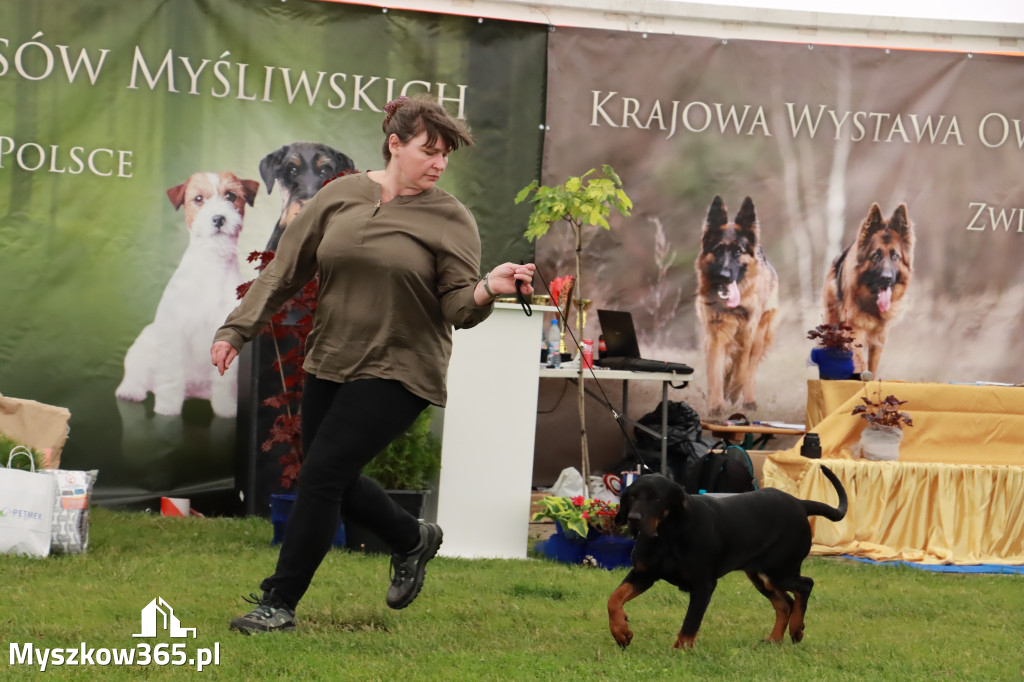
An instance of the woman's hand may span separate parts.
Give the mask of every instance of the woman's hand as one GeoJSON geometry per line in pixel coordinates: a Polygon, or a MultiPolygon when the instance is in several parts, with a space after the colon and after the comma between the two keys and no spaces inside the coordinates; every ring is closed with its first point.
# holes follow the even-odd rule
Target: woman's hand
{"type": "Polygon", "coordinates": [[[216,341],[211,348],[211,360],[213,365],[217,367],[219,373],[223,376],[227,369],[238,354],[238,351],[226,341],[216,341]]]}
{"type": "Polygon", "coordinates": [[[534,292],[532,280],[537,268],[533,263],[521,264],[507,262],[493,268],[477,285],[474,291],[474,299],[478,306],[486,305],[499,295],[514,295],[516,291],[516,281],[521,282],[521,291],[524,296],[531,296],[534,292]]]}

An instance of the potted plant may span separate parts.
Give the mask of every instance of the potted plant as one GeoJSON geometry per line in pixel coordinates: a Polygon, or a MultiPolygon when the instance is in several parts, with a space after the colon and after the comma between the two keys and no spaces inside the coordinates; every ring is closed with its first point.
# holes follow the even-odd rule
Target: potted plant
{"type": "Polygon", "coordinates": [[[431,431],[432,413],[433,408],[429,405],[416,419],[406,432],[392,442],[364,468],[363,473],[374,480],[385,489],[391,491],[422,491],[428,489],[440,471],[441,455],[441,444],[437,436],[431,431]]]}
{"type": "Polygon", "coordinates": [[[811,350],[811,360],[819,367],[819,375],[821,379],[832,380],[851,379],[854,375],[853,348],[860,345],[854,343],[855,339],[852,327],[844,322],[818,324],[816,328],[808,331],[807,338],[818,342],[817,346],[811,350]]]}
{"type": "MultiPolygon", "coordinates": [[[[621,180],[609,164],[604,164],[600,174],[592,177],[595,168],[578,177],[569,177],[563,184],[555,186],[540,185],[536,179],[520,191],[514,200],[517,205],[528,199],[534,204],[524,236],[530,241],[547,233],[553,222],[564,221],[570,225],[575,238],[575,289],[577,308],[580,312],[577,321],[575,339],[579,344],[583,337],[583,303],[581,271],[582,231],[585,226],[599,226],[610,231],[609,217],[613,209],[622,215],[629,217],[633,204],[623,189],[621,180]]],[[[582,473],[585,493],[590,476],[590,465],[585,422],[584,364],[581,360],[578,373],[578,405],[581,428],[582,473]]]]}
{"type": "Polygon", "coordinates": [[[908,413],[900,410],[900,406],[906,403],[892,395],[880,400],[880,385],[874,401],[867,397],[861,398],[863,404],[855,406],[851,413],[865,419],[868,424],[862,433],[860,440],[854,450],[865,459],[877,461],[893,461],[898,459],[899,449],[902,440],[904,427],[913,426],[912,418],[908,413]]]}
{"type": "Polygon", "coordinates": [[[540,501],[541,509],[532,516],[533,523],[546,518],[555,521],[557,532],[535,548],[547,557],[560,561],[579,564],[587,563],[609,569],[629,565],[634,541],[623,535],[623,529],[614,521],[618,510],[618,504],[597,498],[586,498],[582,495],[573,497],[547,496],[540,501]]]}

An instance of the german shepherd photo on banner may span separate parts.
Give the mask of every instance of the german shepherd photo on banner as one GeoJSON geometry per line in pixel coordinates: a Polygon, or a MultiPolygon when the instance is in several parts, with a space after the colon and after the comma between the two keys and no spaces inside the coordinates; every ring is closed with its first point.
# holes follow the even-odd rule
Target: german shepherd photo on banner
{"type": "Polygon", "coordinates": [[[755,388],[756,371],[772,342],[779,322],[777,317],[779,284],[777,273],[764,256],[759,229],[752,198],[745,198],[734,222],[729,222],[724,201],[716,195],[710,206],[703,230],[701,250],[696,261],[697,283],[696,308],[703,328],[708,388],[708,410],[711,415],[721,415],[726,400],[735,404],[742,395],[743,409],[756,411],[755,388]]]}
{"type": "Polygon", "coordinates": [[[888,328],[897,318],[912,275],[915,237],[905,204],[899,204],[888,221],[883,220],[879,205],[874,202],[860,228],[854,243],[846,247],[832,263],[824,283],[825,323],[844,322],[853,328],[855,373],[869,371],[877,378],[881,354],[886,341],[888,328]]]}

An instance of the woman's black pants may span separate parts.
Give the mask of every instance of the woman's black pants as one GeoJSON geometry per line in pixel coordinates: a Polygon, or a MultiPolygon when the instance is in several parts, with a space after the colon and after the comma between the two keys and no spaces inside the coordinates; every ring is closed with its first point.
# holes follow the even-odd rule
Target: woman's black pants
{"type": "Polygon", "coordinates": [[[261,589],[294,609],[308,588],[315,572],[331,547],[341,517],[351,519],[367,527],[397,552],[408,552],[419,543],[419,521],[398,505],[373,481],[361,475],[362,468],[392,441],[404,432],[429,402],[411,393],[398,382],[384,379],[366,379],[340,383],[319,379],[309,373],[305,380],[302,401],[302,432],[304,456],[297,482],[296,499],[288,521],[275,572],[261,583],[261,589]]]}

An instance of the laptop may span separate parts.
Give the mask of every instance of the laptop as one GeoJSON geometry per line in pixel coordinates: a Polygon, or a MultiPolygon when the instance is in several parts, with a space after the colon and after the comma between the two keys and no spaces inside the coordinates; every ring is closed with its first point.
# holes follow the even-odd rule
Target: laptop
{"type": "Polygon", "coordinates": [[[601,330],[605,343],[605,350],[600,353],[595,365],[613,369],[653,372],[672,372],[682,374],[692,374],[694,370],[686,363],[671,362],[641,358],[637,339],[631,313],[624,311],[616,311],[597,309],[601,330]]]}

